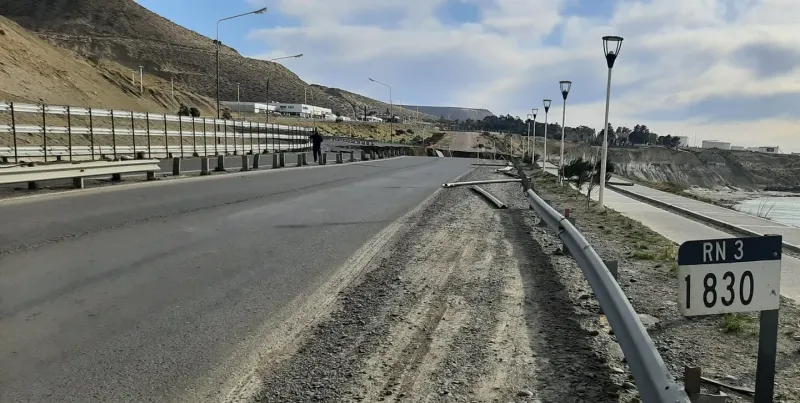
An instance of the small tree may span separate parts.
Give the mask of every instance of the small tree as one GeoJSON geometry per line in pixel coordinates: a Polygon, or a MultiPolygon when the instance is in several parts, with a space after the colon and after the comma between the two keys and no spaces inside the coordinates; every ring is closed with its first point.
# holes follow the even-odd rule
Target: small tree
{"type": "Polygon", "coordinates": [[[201,113],[199,109],[195,107],[191,107],[190,110],[190,114],[191,116],[196,118],[201,116],[201,113]]]}
{"type": "Polygon", "coordinates": [[[191,114],[190,110],[188,106],[182,103],[179,105],[178,116],[191,116],[191,114]]]}
{"type": "Polygon", "coordinates": [[[231,108],[226,107],[222,109],[221,113],[221,117],[226,120],[233,120],[231,108]]]}
{"type": "MultiPolygon", "coordinates": [[[[597,185],[599,185],[600,179],[601,161],[586,161],[581,158],[577,158],[563,167],[564,178],[569,181],[573,182],[580,190],[585,184],[587,189],[587,209],[590,205],[592,192],[597,185]]],[[[608,162],[606,169],[606,182],[610,179],[615,167],[613,163],[608,162]]]]}

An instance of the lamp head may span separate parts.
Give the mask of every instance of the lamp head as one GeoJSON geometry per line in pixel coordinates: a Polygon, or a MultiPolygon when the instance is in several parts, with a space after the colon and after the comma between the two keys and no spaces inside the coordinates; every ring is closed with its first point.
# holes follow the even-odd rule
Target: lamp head
{"type": "Polygon", "coordinates": [[[560,81],[560,90],[562,94],[563,99],[566,100],[568,95],[571,88],[572,82],[570,81],[560,81]]]}
{"type": "Polygon", "coordinates": [[[606,59],[608,68],[613,68],[614,63],[621,49],[623,38],[618,36],[605,36],[602,38],[603,42],[604,52],[606,59]]]}
{"type": "Polygon", "coordinates": [[[534,119],[536,119],[536,117],[538,113],[538,108],[534,108],[533,110],[532,108],[532,114],[534,119]]]}
{"type": "Polygon", "coordinates": [[[258,10],[253,13],[256,14],[262,14],[266,12],[267,12],[267,8],[265,7],[263,8],[258,10]]]}
{"type": "Polygon", "coordinates": [[[548,99],[544,99],[543,102],[544,108],[546,113],[548,113],[552,102],[552,100],[548,99]]]}

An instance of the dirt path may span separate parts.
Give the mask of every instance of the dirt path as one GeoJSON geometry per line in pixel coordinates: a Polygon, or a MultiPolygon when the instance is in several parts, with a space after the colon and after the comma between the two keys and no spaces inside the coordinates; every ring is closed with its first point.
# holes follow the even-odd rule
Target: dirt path
{"type": "MultiPolygon", "coordinates": [[[[583,327],[580,305],[566,291],[550,260],[530,235],[532,214],[518,202],[510,210],[495,210],[465,187],[441,192],[431,205],[407,221],[407,230],[384,255],[376,258],[361,280],[339,294],[339,304],[329,317],[303,332],[288,348],[292,351],[284,360],[271,362],[260,368],[259,391],[248,400],[263,402],[354,402],[398,401],[421,402],[547,402],[618,401],[604,351],[583,327]]],[[[520,194],[518,187],[506,185],[496,193],[508,199],[520,194]]],[[[465,180],[490,176],[487,171],[470,174],[465,180]]]]}

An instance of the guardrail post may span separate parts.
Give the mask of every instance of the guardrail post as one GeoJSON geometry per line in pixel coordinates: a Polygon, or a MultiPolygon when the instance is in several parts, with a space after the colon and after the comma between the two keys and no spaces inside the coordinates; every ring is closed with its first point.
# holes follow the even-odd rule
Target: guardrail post
{"type": "Polygon", "coordinates": [[[281,152],[282,153],[278,154],[279,156],[279,164],[281,168],[284,167],[285,167],[285,153],[281,152]]]}
{"type": "Polygon", "coordinates": [[[67,119],[68,141],[68,153],[69,161],[73,161],[72,146],[72,140],[71,117],[71,110],[70,106],[66,106],[67,115],[67,119]]]}
{"type": "Polygon", "coordinates": [[[210,173],[210,162],[208,157],[202,157],[200,158],[201,166],[201,175],[209,175],[210,173]]]}
{"type": "Polygon", "coordinates": [[[245,154],[243,155],[242,156],[242,166],[241,171],[248,171],[249,169],[249,156],[245,154]]]}
{"type": "Polygon", "coordinates": [[[254,155],[253,160],[253,169],[259,169],[260,163],[260,157],[261,153],[258,153],[254,155]]]}
{"type": "Polygon", "coordinates": [[[84,178],[80,177],[77,177],[73,178],[73,187],[76,189],[83,189],[84,187],[84,178]]]}
{"type": "MultiPolygon", "coordinates": [[[[132,137],[133,153],[134,159],[136,156],[136,145],[135,124],[134,115],[133,111],[130,112],[131,124],[131,133],[132,137]]],[[[117,159],[116,150],[116,143],[114,140],[114,157],[115,161],[117,159]]],[[[112,124],[113,122],[113,110],[111,111],[112,117],[112,124]]],[[[113,124],[112,127],[113,129],[113,124]]]]}
{"type": "Polygon", "coordinates": [[[300,167],[304,165],[303,156],[304,158],[304,153],[298,153],[297,156],[297,166],[300,167]]]}
{"type": "Polygon", "coordinates": [[[603,262],[606,266],[614,278],[615,280],[619,281],[619,275],[618,271],[619,263],[617,260],[603,260],[603,262]]]}
{"type": "Polygon", "coordinates": [[[194,157],[198,157],[199,153],[197,152],[196,131],[196,121],[195,123],[196,118],[192,116],[192,137],[193,151],[192,156],[194,157]]]}
{"type": "Polygon", "coordinates": [[[112,174],[112,179],[110,180],[117,182],[122,180],[122,178],[121,174],[117,173],[116,174],[112,174]]]}
{"type": "Polygon", "coordinates": [[[173,157],[173,167],[172,169],[173,175],[177,176],[180,175],[181,169],[181,158],[177,157],[173,157]]]}
{"type": "Polygon", "coordinates": [[[361,161],[365,161],[368,160],[367,154],[365,150],[361,150],[361,155],[360,159],[361,161]]]}
{"type": "Polygon", "coordinates": [[[146,115],[146,121],[147,141],[147,145],[148,159],[152,158],[151,138],[150,125],[150,121],[149,112],[147,112],[146,115]]]}
{"type": "Polygon", "coordinates": [[[272,154],[273,159],[272,164],[272,168],[275,169],[280,167],[279,158],[279,154],[272,154]]]}
{"type": "Polygon", "coordinates": [[[47,148],[46,127],[46,107],[43,103],[41,106],[42,110],[42,123],[43,145],[43,149],[44,161],[47,162],[48,160],[47,148]]]}
{"type": "MultiPolygon", "coordinates": [[[[15,163],[19,163],[17,144],[16,121],[15,116],[14,103],[12,102],[10,103],[11,123],[11,128],[13,140],[14,152],[14,159],[15,163]]],[[[90,123],[91,121],[91,108],[90,110],[90,123]]],[[[91,123],[90,126],[91,128],[91,123]]]]}
{"type": "Polygon", "coordinates": [[[304,166],[308,166],[307,157],[307,152],[304,152],[300,155],[302,155],[302,159],[303,163],[304,166]]]}
{"type": "Polygon", "coordinates": [[[350,151],[350,157],[349,162],[353,162],[357,161],[355,159],[355,153],[354,151],[350,151]]]}
{"type": "Polygon", "coordinates": [[[29,181],[28,184],[28,189],[30,190],[34,190],[38,189],[38,184],[34,181],[29,181]]]}
{"type": "MultiPolygon", "coordinates": [[[[571,252],[565,243],[562,240],[562,250],[565,256],[571,256],[571,252]]],[[[575,218],[573,217],[565,217],[565,218],[568,222],[574,226],[575,226],[576,222],[575,218]]]]}
{"type": "Polygon", "coordinates": [[[341,151],[337,153],[336,158],[336,162],[339,164],[343,163],[343,154],[341,151]]]}
{"type": "Polygon", "coordinates": [[[151,181],[156,179],[155,172],[153,171],[150,171],[146,172],[146,179],[147,181],[151,181]]]}
{"type": "Polygon", "coordinates": [[[369,159],[371,160],[375,160],[376,158],[376,154],[374,150],[372,150],[370,151],[370,155],[369,159]]]}
{"type": "Polygon", "coordinates": [[[320,165],[326,165],[327,163],[327,153],[321,153],[320,156],[320,165]]]}
{"type": "Polygon", "coordinates": [[[217,165],[215,169],[216,172],[225,172],[225,160],[223,155],[218,155],[217,158],[217,165]]]}

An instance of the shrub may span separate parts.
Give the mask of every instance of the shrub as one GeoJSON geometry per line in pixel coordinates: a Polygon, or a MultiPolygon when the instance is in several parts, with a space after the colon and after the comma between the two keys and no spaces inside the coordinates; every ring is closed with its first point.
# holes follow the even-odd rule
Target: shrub
{"type": "Polygon", "coordinates": [[[191,107],[190,110],[190,115],[193,117],[200,117],[201,115],[201,113],[198,108],[194,107],[191,107]]]}
{"type": "Polygon", "coordinates": [[[401,129],[396,129],[395,132],[396,135],[401,135],[406,134],[406,131],[401,129]]]}
{"type": "Polygon", "coordinates": [[[409,134],[414,134],[414,133],[413,129],[408,129],[405,131],[409,134]]]}
{"type": "Polygon", "coordinates": [[[179,107],[178,114],[177,112],[178,116],[191,116],[190,110],[188,106],[182,103],[181,103],[179,107]]]}
{"type": "Polygon", "coordinates": [[[227,108],[223,108],[221,112],[221,117],[224,119],[228,120],[232,120],[233,119],[231,109],[226,107],[227,108]]]}

